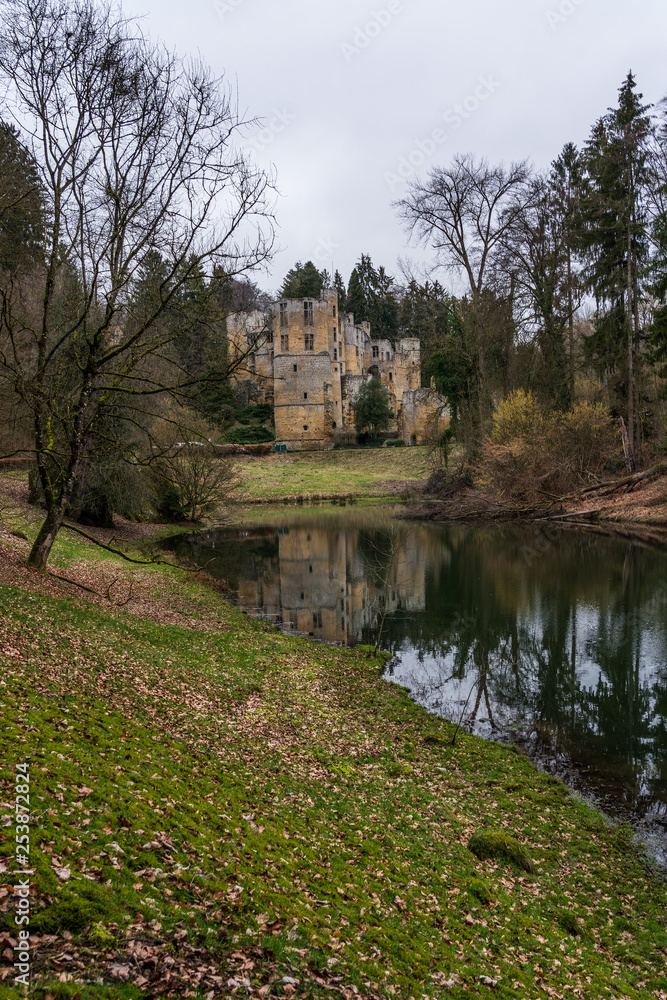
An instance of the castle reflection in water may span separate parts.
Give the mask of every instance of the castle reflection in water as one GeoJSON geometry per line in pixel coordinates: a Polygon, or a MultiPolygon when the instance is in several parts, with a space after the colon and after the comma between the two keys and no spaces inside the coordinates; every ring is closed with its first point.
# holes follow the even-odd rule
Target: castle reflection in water
{"type": "MultiPolygon", "coordinates": [[[[325,641],[351,645],[362,641],[364,633],[377,627],[384,613],[391,614],[401,610],[410,613],[425,611],[425,585],[428,563],[424,559],[424,547],[419,530],[405,533],[400,537],[394,532],[374,531],[371,537],[359,531],[333,531],[326,529],[292,527],[270,531],[275,540],[275,556],[256,564],[251,558],[241,572],[228,582],[238,595],[239,606],[272,622],[281,623],[292,631],[308,634],[325,641]]],[[[266,543],[270,538],[261,532],[256,540],[266,543]]],[[[246,542],[256,541],[250,535],[246,542]]]]}

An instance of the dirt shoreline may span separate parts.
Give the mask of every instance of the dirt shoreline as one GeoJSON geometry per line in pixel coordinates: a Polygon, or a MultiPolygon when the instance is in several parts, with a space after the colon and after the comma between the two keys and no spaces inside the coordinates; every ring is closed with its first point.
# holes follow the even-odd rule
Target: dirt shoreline
{"type": "Polygon", "coordinates": [[[490,494],[471,488],[460,491],[450,497],[423,496],[422,500],[398,514],[401,519],[441,521],[520,521],[583,528],[601,533],[622,535],[659,543],[667,543],[667,479],[638,484],[631,492],[619,492],[597,497],[593,496],[566,498],[527,498],[523,500],[490,494]]]}

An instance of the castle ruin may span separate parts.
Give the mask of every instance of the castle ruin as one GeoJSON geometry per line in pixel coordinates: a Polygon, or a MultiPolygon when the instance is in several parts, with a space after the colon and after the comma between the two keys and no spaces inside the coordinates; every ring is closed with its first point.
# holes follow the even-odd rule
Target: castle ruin
{"type": "Polygon", "coordinates": [[[335,289],[327,289],[317,298],[292,299],[275,302],[269,324],[261,311],[234,314],[227,319],[228,338],[233,351],[245,359],[235,375],[237,392],[246,403],[268,403],[274,407],[277,446],[289,451],[330,449],[338,442],[349,441],[354,432],[353,405],[361,385],[375,376],[387,390],[394,418],[388,430],[410,445],[420,444],[444,427],[447,414],[445,401],[431,389],[421,388],[419,339],[401,338],[394,347],[389,341],[372,339],[369,323],[356,324],[352,314],[339,313],[335,289]]]}

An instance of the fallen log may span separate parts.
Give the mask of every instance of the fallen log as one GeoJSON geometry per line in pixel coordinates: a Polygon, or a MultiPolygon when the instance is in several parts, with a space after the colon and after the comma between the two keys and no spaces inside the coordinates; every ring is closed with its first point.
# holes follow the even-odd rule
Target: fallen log
{"type": "Polygon", "coordinates": [[[596,520],[599,516],[601,512],[598,508],[591,510],[582,510],[574,512],[542,517],[535,520],[543,520],[554,521],[569,520],[579,518],[584,518],[588,520],[596,520]]]}
{"type": "Polygon", "coordinates": [[[641,483],[667,475],[667,460],[664,460],[647,470],[630,476],[625,477],[615,482],[600,483],[595,486],[589,487],[581,491],[581,496],[599,491],[600,495],[604,496],[612,493],[618,490],[625,489],[628,493],[641,483]]]}

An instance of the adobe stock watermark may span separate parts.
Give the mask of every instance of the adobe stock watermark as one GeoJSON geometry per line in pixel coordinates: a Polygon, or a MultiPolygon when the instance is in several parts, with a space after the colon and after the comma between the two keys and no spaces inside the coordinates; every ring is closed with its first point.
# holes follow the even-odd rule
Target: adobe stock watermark
{"type": "Polygon", "coordinates": [[[478,111],[481,106],[493,96],[503,84],[491,75],[480,76],[476,87],[461,101],[451,105],[443,115],[442,120],[449,127],[445,128],[439,127],[435,128],[425,137],[416,141],[412,150],[406,154],[399,157],[395,171],[386,171],[384,177],[392,193],[417,173],[436,152],[455,133],[478,111]]]}
{"type": "Polygon", "coordinates": [[[587,0],[562,0],[558,7],[552,8],[546,12],[546,19],[552,31],[556,30],[559,26],[567,21],[587,0]]]}
{"type": "Polygon", "coordinates": [[[213,7],[218,17],[222,19],[228,14],[234,12],[245,3],[245,0],[214,0],[213,7]]]}
{"type": "Polygon", "coordinates": [[[31,963],[30,958],[29,928],[31,915],[30,904],[30,877],[32,873],[30,866],[30,775],[28,762],[16,764],[15,787],[15,872],[14,897],[16,901],[16,911],[14,919],[17,927],[17,942],[13,949],[14,953],[15,983],[24,989],[26,996],[30,986],[31,963]]]}
{"type": "Polygon", "coordinates": [[[297,119],[297,115],[284,108],[274,108],[271,117],[267,119],[263,127],[254,132],[245,140],[247,147],[255,153],[259,153],[265,149],[297,119]]]}
{"type": "Polygon", "coordinates": [[[326,237],[321,237],[318,241],[312,257],[314,263],[324,266],[331,263],[336,250],[340,248],[341,244],[334,241],[330,235],[326,237]]]}
{"type": "Polygon", "coordinates": [[[340,42],[340,49],[347,63],[351,63],[355,57],[363,53],[380,34],[392,23],[397,16],[404,12],[402,0],[388,0],[387,5],[378,10],[373,10],[368,20],[355,26],[351,42],[340,42]]]}

